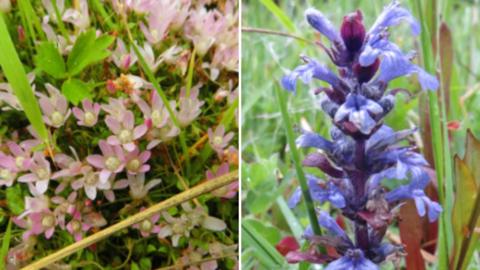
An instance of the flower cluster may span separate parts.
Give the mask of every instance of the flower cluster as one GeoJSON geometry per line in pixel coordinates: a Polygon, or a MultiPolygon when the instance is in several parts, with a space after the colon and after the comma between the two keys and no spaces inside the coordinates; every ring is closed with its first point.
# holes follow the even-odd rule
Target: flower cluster
{"type": "MultiPolygon", "coordinates": [[[[83,83],[91,88],[88,97],[75,101],[66,92],[59,79],[38,72],[29,74],[29,79],[39,103],[42,115],[50,136],[49,146],[30,127],[25,127],[26,120],[22,119],[18,127],[7,127],[12,136],[0,134],[0,189],[17,188],[20,197],[26,194],[23,211],[17,211],[13,222],[23,230],[23,242],[11,251],[12,267],[17,268],[33,257],[18,259],[19,254],[33,251],[43,241],[68,237],[78,241],[102,227],[113,224],[165,198],[165,194],[174,195],[179,192],[176,183],[186,165],[183,150],[197,163],[188,180],[191,185],[229,172],[231,168],[238,166],[238,152],[234,142],[235,133],[218,123],[215,116],[228,112],[238,95],[236,90],[238,65],[238,16],[236,2],[228,0],[221,4],[204,1],[140,0],[136,1],[112,0],[104,1],[104,9],[112,15],[110,19],[122,27],[123,19],[127,19],[127,24],[138,23],[139,29],[132,29],[134,42],[120,32],[108,37],[115,40],[108,49],[102,64],[92,66],[80,76],[83,83]],[[140,64],[141,55],[161,86],[165,96],[145,77],[140,64]],[[194,71],[190,86],[186,72],[191,63],[194,71]],[[183,131],[187,137],[185,150],[178,139],[183,131]],[[214,91],[227,93],[218,99],[214,91]],[[133,44],[139,47],[139,55],[134,49],[133,44]]],[[[216,233],[222,234],[228,223],[211,215],[218,215],[206,203],[233,199],[239,190],[237,183],[212,193],[194,207],[186,202],[178,213],[164,212],[134,226],[131,232],[138,236],[156,235],[157,242],[171,242],[172,256],[180,260],[190,241],[213,241],[223,244],[228,237],[216,238],[216,233]],[[202,230],[201,234],[190,234],[192,230],[202,230]]],[[[47,40],[57,48],[62,58],[68,59],[81,36],[95,26],[96,36],[106,37],[111,32],[95,13],[96,9],[85,0],[74,1],[68,8],[70,1],[56,0],[42,0],[43,9],[37,10],[43,17],[41,24],[47,40]]],[[[8,83],[0,83],[0,111],[22,111],[21,106],[8,83]]],[[[15,10],[7,7],[2,0],[1,9],[15,10]]]]}
{"type": "MultiPolygon", "coordinates": [[[[311,175],[307,176],[310,195],[314,201],[321,203],[329,202],[353,223],[353,238],[326,212],[318,211],[318,223],[327,231],[325,235],[315,235],[310,227],[304,233],[311,246],[308,251],[301,251],[295,241],[285,239],[278,247],[290,263],[305,261],[316,263],[328,263],[327,270],[351,269],[364,270],[379,269],[378,265],[387,259],[402,253],[402,246],[382,242],[389,225],[395,218],[395,210],[405,200],[414,199],[419,216],[427,215],[431,222],[437,219],[442,209],[439,204],[429,199],[423,191],[429,182],[428,164],[421,154],[415,152],[415,148],[401,143],[417,130],[394,131],[382,121],[394,106],[396,90],[388,90],[388,83],[398,77],[416,74],[422,88],[432,90],[438,89],[438,80],[411,62],[413,53],[402,53],[400,48],[389,40],[389,28],[407,21],[413,35],[419,35],[420,25],[412,15],[395,0],[382,11],[370,30],[366,31],[361,10],[345,15],[339,32],[319,10],[308,9],[305,14],[308,23],[331,41],[331,48],[322,47],[338,69],[338,75],[319,62],[307,57],[302,58],[305,64],[296,68],[282,79],[283,86],[289,91],[295,91],[297,78],[308,84],[313,78],[329,83],[330,87],[321,88],[315,92],[321,95],[321,108],[332,119],[331,140],[304,130],[296,142],[299,147],[318,149],[303,160],[303,166],[317,168],[324,172],[327,179],[323,180],[311,175]],[[382,186],[382,181],[388,179],[402,180],[408,179],[409,183],[390,190],[382,186]],[[336,250],[325,255],[318,252],[318,244],[336,250]]],[[[302,190],[296,189],[289,201],[290,207],[295,207],[302,198],[302,190]]]]}

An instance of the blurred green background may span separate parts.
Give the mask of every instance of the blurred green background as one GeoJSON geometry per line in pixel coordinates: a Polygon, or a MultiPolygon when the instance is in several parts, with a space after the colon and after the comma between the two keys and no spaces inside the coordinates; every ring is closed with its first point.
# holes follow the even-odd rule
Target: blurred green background
{"type": "MultiPolygon", "coordinates": [[[[243,249],[242,258],[244,269],[273,269],[262,265],[282,260],[275,252],[274,245],[283,237],[287,235],[299,236],[308,223],[308,219],[303,204],[293,211],[287,208],[285,201],[297,184],[287,148],[286,136],[274,90],[283,74],[301,64],[299,56],[303,54],[315,58],[324,63],[332,64],[320,48],[299,40],[282,36],[254,32],[244,28],[259,28],[288,33],[313,41],[320,40],[329,46],[328,40],[318,35],[305,21],[303,15],[306,8],[314,7],[326,14],[335,25],[339,26],[345,14],[360,8],[364,15],[364,22],[368,30],[389,0],[370,1],[366,0],[342,1],[329,0],[317,1],[289,1],[243,0],[242,15],[242,70],[241,74],[242,92],[242,157],[243,249]],[[255,238],[257,232],[267,241],[262,242],[255,238]]],[[[452,32],[454,51],[452,79],[449,98],[453,107],[448,117],[449,122],[460,124],[460,131],[451,131],[453,153],[463,153],[462,129],[471,128],[476,136],[480,137],[480,36],[480,1],[458,1],[448,1],[446,21],[452,32]]],[[[302,125],[328,137],[329,121],[324,115],[309,87],[299,82],[296,95],[288,95],[288,106],[292,122],[296,125],[302,125]]],[[[395,108],[385,122],[396,130],[419,125],[419,97],[426,94],[421,92],[415,77],[398,79],[390,84],[390,88],[405,88],[415,95],[410,99],[398,94],[395,108]]],[[[405,51],[414,49],[419,51],[419,39],[411,36],[407,25],[403,24],[391,30],[391,39],[405,51]]],[[[472,258],[471,269],[480,269],[480,259],[477,251],[472,258]]],[[[410,9],[412,1],[402,1],[403,5],[410,9]]],[[[306,264],[292,268],[309,269],[306,264]]],[[[321,82],[315,81],[314,86],[321,86],[321,82]]],[[[393,269],[390,263],[384,269],[393,269]]],[[[415,139],[421,144],[421,137],[415,139]]],[[[393,227],[392,232],[397,233],[393,227]]]]}

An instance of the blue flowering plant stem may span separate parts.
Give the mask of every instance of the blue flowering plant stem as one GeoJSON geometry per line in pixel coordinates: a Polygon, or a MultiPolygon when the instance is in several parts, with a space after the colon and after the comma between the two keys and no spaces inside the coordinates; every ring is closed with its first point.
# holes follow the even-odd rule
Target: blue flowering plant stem
{"type": "MultiPolygon", "coordinates": [[[[430,222],[436,221],[443,208],[425,195],[424,190],[431,179],[429,164],[413,145],[409,145],[406,140],[418,130],[414,129],[396,131],[384,124],[384,118],[394,107],[396,94],[407,91],[402,89],[388,89],[389,82],[396,78],[416,74],[422,89],[434,91],[440,86],[437,79],[412,62],[415,52],[406,53],[389,40],[389,29],[401,23],[408,23],[412,36],[417,36],[422,28],[410,12],[394,0],[383,11],[368,31],[363,24],[362,12],[358,10],[345,16],[339,31],[319,10],[309,9],[305,12],[306,20],[312,27],[330,40],[331,48],[321,46],[337,68],[336,72],[311,58],[302,55],[303,63],[282,78],[282,85],[287,91],[295,92],[298,79],[308,85],[314,78],[325,82],[330,86],[314,90],[320,99],[320,107],[332,120],[330,140],[312,132],[302,131],[296,142],[298,147],[316,149],[303,160],[303,166],[317,168],[323,171],[326,179],[319,179],[312,175],[307,175],[308,193],[317,205],[328,202],[350,221],[352,232],[346,231],[326,212],[316,210],[318,224],[327,232],[321,236],[309,227],[303,235],[310,244],[309,250],[292,249],[284,253],[288,262],[293,263],[304,261],[320,264],[327,263],[327,270],[338,270],[342,269],[363,270],[379,269],[379,265],[390,259],[396,260],[404,254],[402,245],[396,245],[382,241],[404,200],[414,200],[419,216],[427,216],[430,222]],[[393,190],[383,186],[384,181],[400,181],[393,190]],[[317,246],[324,246],[329,250],[328,254],[319,253],[317,246]]],[[[294,207],[303,199],[301,188],[297,188],[289,200],[289,207],[294,207]]]]}

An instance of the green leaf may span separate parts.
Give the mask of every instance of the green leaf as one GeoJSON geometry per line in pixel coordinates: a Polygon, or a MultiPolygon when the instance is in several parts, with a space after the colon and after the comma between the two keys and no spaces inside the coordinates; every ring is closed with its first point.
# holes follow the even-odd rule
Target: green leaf
{"type": "Polygon", "coordinates": [[[285,265],[285,261],[281,254],[255,229],[254,225],[252,225],[248,219],[243,221],[242,222],[242,246],[245,248],[253,248],[255,251],[253,256],[256,257],[261,264],[269,269],[284,269],[281,267],[285,265]]]}
{"type": "Polygon", "coordinates": [[[471,148],[466,148],[467,152],[463,160],[455,156],[455,170],[456,188],[457,192],[452,215],[452,221],[454,236],[454,261],[455,268],[460,270],[467,269],[468,264],[475,248],[475,244],[480,236],[474,232],[475,228],[480,226],[480,221],[479,217],[480,211],[479,196],[480,190],[475,179],[478,175],[480,170],[475,158],[480,152],[480,144],[473,136],[471,132],[467,132],[467,146],[471,146],[471,148]]]}
{"type": "Polygon", "coordinates": [[[31,87],[22,64],[16,51],[4,20],[3,14],[0,14],[0,65],[6,78],[12,87],[14,93],[18,99],[27,117],[39,136],[43,141],[48,142],[48,133],[42,118],[42,114],[36,98],[31,87]]]}
{"type": "Polygon", "coordinates": [[[21,188],[19,185],[13,185],[13,186],[6,189],[6,195],[7,203],[8,207],[13,214],[17,215],[21,214],[24,210],[24,200],[21,188]]]}
{"type": "Polygon", "coordinates": [[[5,268],[5,266],[3,262],[6,261],[5,257],[7,256],[10,244],[11,234],[11,225],[12,223],[11,218],[8,223],[7,228],[5,232],[3,237],[2,242],[0,253],[0,261],[1,259],[2,263],[0,263],[0,270],[6,269],[5,268]]]}
{"type": "Polygon", "coordinates": [[[70,79],[66,81],[65,81],[62,86],[62,91],[63,95],[67,98],[68,101],[75,105],[77,105],[82,101],[85,99],[92,99],[92,87],[88,84],[81,81],[77,79],[70,79]]]}
{"type": "Polygon", "coordinates": [[[143,270],[148,270],[152,269],[152,264],[150,259],[145,257],[141,259],[140,260],[139,265],[140,263],[140,268],[143,270]]]}
{"type": "Polygon", "coordinates": [[[260,0],[260,1],[277,19],[281,22],[283,26],[287,28],[288,31],[292,32],[296,32],[295,24],[292,22],[290,18],[286,15],[282,9],[278,7],[276,3],[272,0],[260,0]]]}
{"type": "Polygon", "coordinates": [[[93,64],[102,60],[109,56],[112,53],[107,49],[114,41],[114,37],[106,35],[96,38],[95,30],[93,29],[88,31],[81,34],[77,39],[72,50],[67,59],[67,64],[68,72],[70,76],[74,76],[81,72],[85,68],[89,65],[93,64]]]}
{"type": "Polygon", "coordinates": [[[61,55],[58,50],[52,42],[43,42],[38,45],[37,50],[37,54],[35,57],[35,62],[37,67],[48,74],[57,79],[63,79],[66,75],[66,69],[63,57],[61,55]]]}
{"type": "Polygon", "coordinates": [[[131,266],[131,270],[140,270],[140,267],[134,262],[132,262],[131,266]]]}

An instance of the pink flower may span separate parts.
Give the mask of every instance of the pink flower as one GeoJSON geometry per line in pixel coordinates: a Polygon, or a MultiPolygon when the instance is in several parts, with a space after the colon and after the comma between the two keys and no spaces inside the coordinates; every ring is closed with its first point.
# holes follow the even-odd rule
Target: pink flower
{"type": "Polygon", "coordinates": [[[65,218],[67,214],[71,215],[74,213],[76,205],[77,192],[75,191],[70,193],[66,199],[64,197],[58,196],[52,197],[51,201],[56,204],[58,205],[53,211],[56,217],[58,225],[61,227],[59,228],[65,229],[65,218]]]}
{"type": "Polygon", "coordinates": [[[137,60],[137,57],[135,53],[131,47],[129,51],[127,49],[124,42],[121,38],[117,38],[117,45],[111,56],[113,61],[117,67],[125,71],[129,69],[130,67],[134,65],[137,60]]]}
{"type": "Polygon", "coordinates": [[[39,235],[44,234],[46,239],[50,239],[53,235],[55,228],[57,225],[57,221],[54,214],[48,209],[44,209],[43,211],[30,213],[27,217],[27,220],[22,219],[18,218],[14,218],[13,220],[15,224],[22,228],[27,229],[22,236],[24,240],[28,239],[31,235],[39,235]]]}
{"type": "Polygon", "coordinates": [[[15,162],[15,158],[6,155],[1,152],[0,153],[0,186],[3,186],[10,187],[13,183],[17,176],[18,170],[18,169],[15,162]]]}
{"type": "Polygon", "coordinates": [[[38,141],[34,140],[26,140],[28,141],[21,142],[20,145],[12,141],[6,143],[12,155],[15,160],[15,164],[19,173],[20,172],[27,170],[28,167],[31,162],[31,149],[38,144],[38,141]]]}
{"type": "Polygon", "coordinates": [[[100,104],[96,103],[92,103],[90,100],[86,99],[82,101],[83,109],[83,110],[77,107],[73,108],[73,111],[72,109],[74,116],[78,119],[77,124],[80,126],[92,127],[96,124],[98,120],[98,116],[100,112],[101,108],[100,104]]]}
{"type": "MultiPolygon", "coordinates": [[[[143,220],[143,221],[132,226],[134,228],[138,229],[143,237],[147,237],[151,234],[158,234],[160,231],[160,226],[156,225],[156,224],[160,218],[160,214],[157,213],[152,216],[148,219],[143,220]]],[[[146,209],[142,207],[140,211],[144,211],[146,209]]]]}
{"type": "Polygon", "coordinates": [[[124,149],[130,152],[134,150],[136,146],[135,141],[143,136],[147,131],[147,127],[144,123],[136,127],[135,128],[134,116],[131,111],[126,111],[124,114],[123,119],[120,121],[111,116],[107,116],[105,121],[110,130],[115,134],[107,138],[107,140],[110,145],[115,146],[122,145],[124,149]]]}
{"type": "Polygon", "coordinates": [[[46,160],[42,152],[34,152],[33,159],[28,169],[29,169],[31,173],[26,174],[22,176],[17,180],[20,182],[27,183],[31,183],[35,182],[35,188],[38,193],[42,194],[47,191],[51,175],[50,163],[46,160]]]}
{"type": "Polygon", "coordinates": [[[125,105],[127,101],[124,99],[118,98],[120,99],[110,98],[109,99],[109,103],[101,105],[102,109],[110,115],[117,119],[122,119],[124,114],[127,110],[125,106],[125,105]]]}
{"type": "Polygon", "coordinates": [[[80,241],[83,237],[84,233],[88,231],[92,226],[89,224],[82,221],[82,217],[81,213],[77,210],[75,210],[72,216],[73,216],[71,220],[66,226],[67,231],[74,237],[75,241],[80,241]]]}
{"type": "MultiPolygon", "coordinates": [[[[230,199],[236,196],[237,193],[239,188],[239,184],[238,181],[237,181],[228,185],[216,190],[212,191],[212,195],[216,196],[221,198],[230,199]]],[[[207,180],[210,180],[228,173],[230,169],[229,167],[230,167],[228,163],[223,163],[217,170],[215,174],[212,171],[208,170],[206,174],[207,176],[207,180]]]]}
{"type": "MultiPolygon", "coordinates": [[[[151,95],[151,105],[147,104],[143,99],[140,99],[136,102],[141,111],[143,112],[145,121],[150,123],[151,127],[156,128],[161,128],[165,126],[170,119],[168,111],[164,104],[159,95],[156,91],[152,90],[151,95]]],[[[175,102],[169,104],[175,106],[175,102]]]]}
{"type": "MultiPolygon", "coordinates": [[[[159,179],[150,180],[149,182],[145,184],[145,174],[135,174],[137,175],[128,174],[127,177],[128,177],[128,184],[130,188],[130,196],[135,200],[140,200],[146,197],[149,191],[150,190],[154,187],[161,183],[161,180],[159,179]]],[[[127,180],[123,180],[123,181],[127,181],[127,180]]]]}
{"type": "Polygon", "coordinates": [[[170,28],[176,30],[180,28],[183,24],[185,20],[188,15],[188,10],[190,5],[190,1],[178,1],[162,0],[158,0],[153,7],[148,17],[148,28],[141,22],[140,24],[140,28],[144,34],[146,39],[152,44],[157,44],[165,38],[170,28]]]}
{"type": "Polygon", "coordinates": [[[193,41],[197,52],[199,56],[204,56],[215,43],[216,39],[226,26],[226,22],[224,18],[221,13],[216,10],[212,10],[208,11],[202,7],[190,13],[190,17],[187,21],[185,28],[186,36],[193,41]]]}
{"type": "Polygon", "coordinates": [[[54,158],[55,164],[61,169],[52,175],[52,179],[57,180],[61,180],[55,191],[56,194],[58,194],[64,190],[67,186],[67,185],[72,179],[74,177],[82,174],[82,169],[86,166],[84,163],[74,159],[64,154],[57,154],[54,158]]]}
{"type": "Polygon", "coordinates": [[[49,97],[42,93],[36,93],[40,98],[39,100],[40,106],[44,114],[43,118],[46,124],[53,127],[58,128],[62,126],[69,117],[71,112],[68,107],[68,103],[65,97],[61,94],[59,90],[53,86],[47,83],[45,86],[49,94],[49,97]]]}
{"type": "Polygon", "coordinates": [[[141,55],[142,55],[146,62],[148,66],[154,73],[156,71],[163,60],[160,56],[157,60],[155,57],[155,55],[151,46],[148,42],[144,42],[143,48],[139,46],[138,47],[139,50],[141,55]]]}
{"type": "MultiPolygon", "coordinates": [[[[74,190],[78,190],[83,187],[86,195],[90,200],[95,200],[97,193],[97,189],[102,190],[110,190],[111,184],[108,178],[112,175],[110,171],[102,176],[107,176],[107,179],[101,179],[103,171],[103,169],[100,173],[93,171],[91,167],[85,167],[82,171],[83,176],[71,183],[74,190]]],[[[92,155],[86,159],[93,157],[92,155]]]]}
{"type": "Polygon", "coordinates": [[[106,141],[102,140],[98,143],[103,155],[92,155],[87,157],[88,163],[97,168],[101,170],[99,177],[101,183],[106,183],[111,176],[116,174],[120,172],[124,169],[125,165],[125,156],[123,151],[120,146],[113,146],[109,145],[106,141]]]}
{"type": "Polygon", "coordinates": [[[189,237],[190,235],[190,230],[187,217],[183,215],[179,217],[172,217],[168,212],[162,212],[162,215],[165,221],[165,222],[161,224],[160,230],[157,237],[162,238],[171,237],[173,247],[177,247],[180,239],[182,236],[189,237]]]}
{"type": "Polygon", "coordinates": [[[200,115],[201,111],[200,109],[205,102],[198,100],[199,88],[201,87],[201,83],[191,89],[189,97],[186,97],[186,90],[184,87],[181,91],[179,101],[179,110],[177,114],[178,119],[182,128],[187,126],[200,115]]]}
{"type": "Polygon", "coordinates": [[[209,127],[208,132],[209,142],[212,148],[220,155],[223,153],[223,149],[226,148],[234,136],[234,133],[231,132],[227,134],[225,134],[225,130],[224,126],[221,124],[216,127],[215,131],[214,131],[210,128],[209,127]]]}
{"type": "Polygon", "coordinates": [[[90,21],[88,10],[88,5],[87,0],[77,0],[78,5],[76,5],[76,8],[70,8],[66,10],[62,18],[63,21],[68,22],[72,24],[76,27],[81,30],[83,30],[89,27],[90,21]]]}
{"type": "MultiPolygon", "coordinates": [[[[6,83],[0,83],[0,109],[2,106],[2,102],[6,102],[9,106],[16,110],[21,111],[23,110],[19,103],[19,102],[12,89],[10,84],[6,83]]],[[[27,74],[28,79],[30,84],[32,85],[34,81],[35,77],[35,75],[32,71],[31,73],[27,74]]]]}
{"type": "Polygon", "coordinates": [[[134,150],[126,154],[126,168],[128,173],[134,175],[141,173],[145,173],[149,171],[150,169],[150,165],[146,164],[146,163],[149,159],[151,155],[151,151],[145,151],[140,153],[140,151],[136,145],[134,150]]]}

